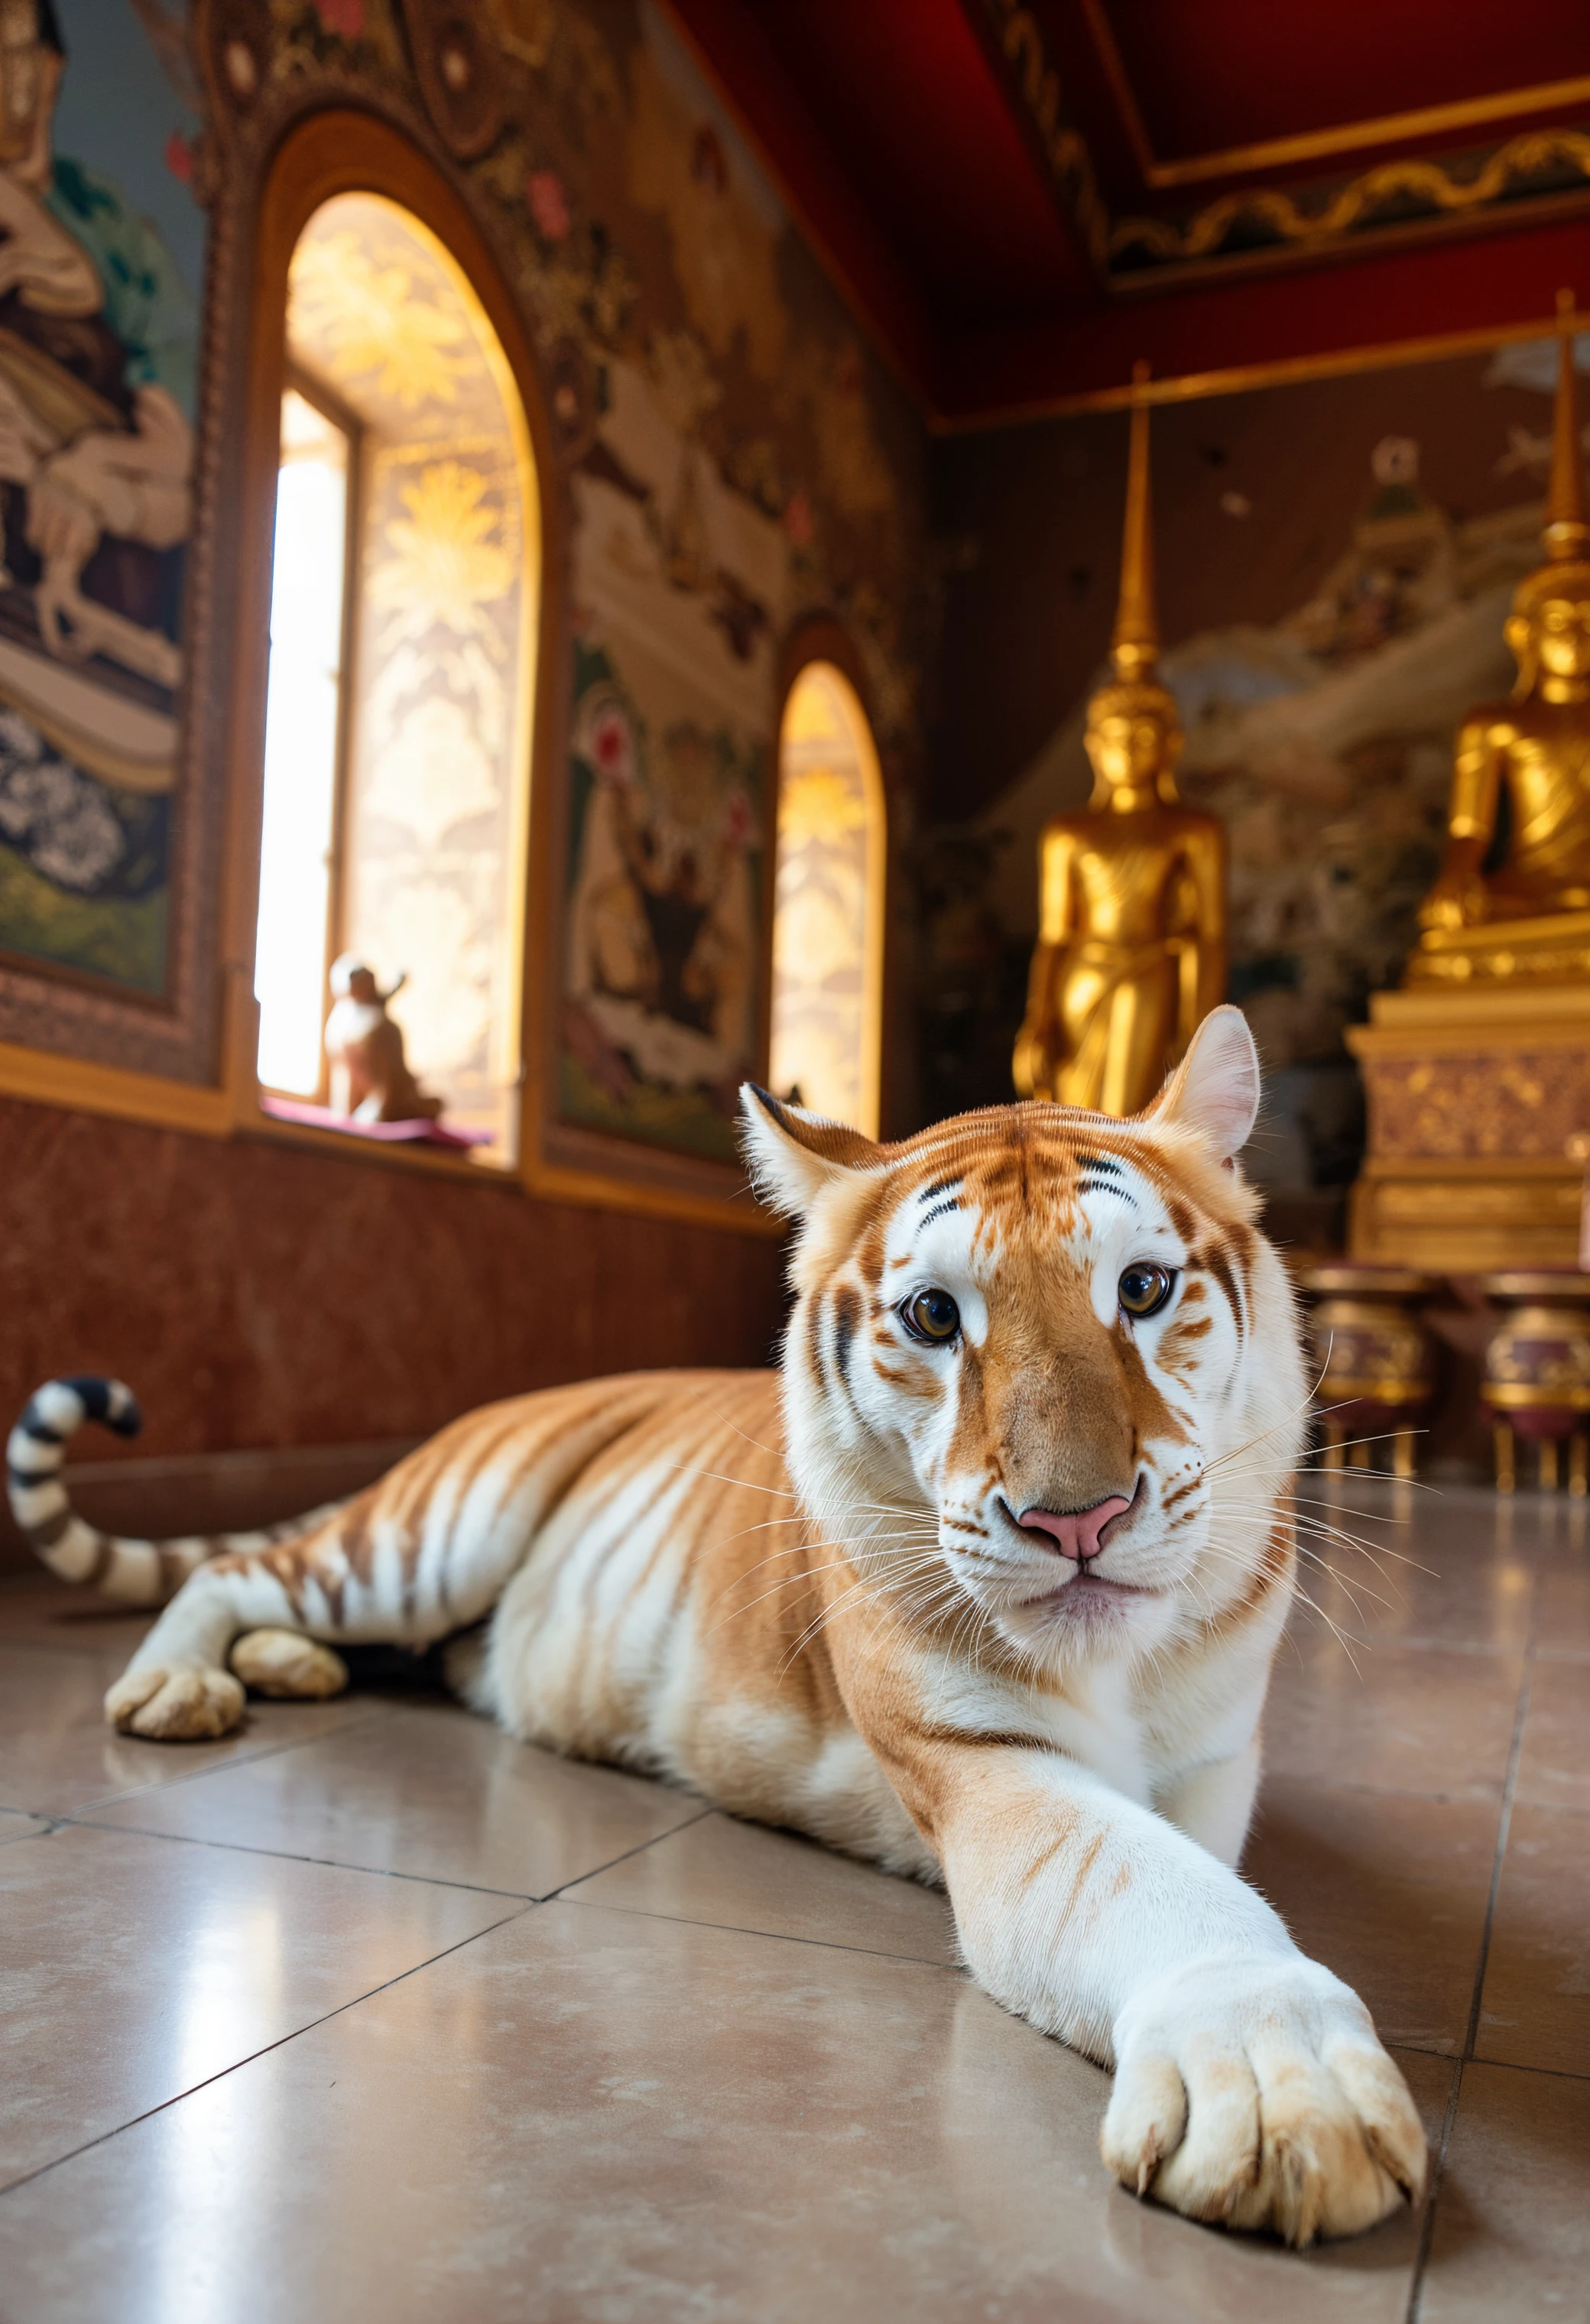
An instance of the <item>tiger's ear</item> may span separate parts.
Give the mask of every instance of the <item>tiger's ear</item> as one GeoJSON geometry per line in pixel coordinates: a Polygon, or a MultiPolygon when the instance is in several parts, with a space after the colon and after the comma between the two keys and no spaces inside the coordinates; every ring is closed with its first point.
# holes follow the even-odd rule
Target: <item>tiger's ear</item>
{"type": "Polygon", "coordinates": [[[1158,1127],[1175,1124],[1199,1131],[1224,1162],[1232,1162],[1251,1134],[1261,1099],[1260,1064],[1251,1031],[1239,1009],[1224,1004],[1212,1010],[1200,1023],[1183,1058],[1142,1119],[1158,1127]]]}
{"type": "Polygon", "coordinates": [[[804,1216],[821,1191],[843,1173],[878,1166],[883,1151],[862,1134],[778,1099],[757,1084],[741,1084],[741,1143],[757,1195],[770,1208],[786,1215],[804,1216]]]}

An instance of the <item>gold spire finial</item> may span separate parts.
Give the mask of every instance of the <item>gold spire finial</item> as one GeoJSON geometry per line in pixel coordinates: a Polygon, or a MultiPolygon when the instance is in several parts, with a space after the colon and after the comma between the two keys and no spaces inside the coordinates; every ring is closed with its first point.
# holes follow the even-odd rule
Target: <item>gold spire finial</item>
{"type": "Polygon", "coordinates": [[[1558,291],[1558,376],[1554,417],[1551,467],[1543,543],[1551,564],[1583,559],[1590,544],[1590,521],[1586,516],[1582,454],[1576,416],[1574,328],[1576,303],[1574,291],[1562,288],[1558,291]]]}
{"type": "MultiPolygon", "coordinates": [[[[1112,662],[1118,678],[1125,682],[1143,682],[1152,678],[1159,647],[1155,598],[1150,488],[1149,413],[1146,402],[1139,393],[1133,400],[1119,600],[1111,644],[1112,662]]],[[[1139,389],[1149,376],[1149,363],[1141,359],[1134,364],[1133,385],[1139,389]]]]}

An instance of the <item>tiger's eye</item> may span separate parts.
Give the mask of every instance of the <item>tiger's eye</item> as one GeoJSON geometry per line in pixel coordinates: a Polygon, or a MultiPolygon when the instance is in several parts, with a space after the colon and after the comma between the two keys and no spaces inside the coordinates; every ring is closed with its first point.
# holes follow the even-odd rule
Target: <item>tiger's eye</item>
{"type": "Polygon", "coordinates": [[[1133,1318],[1141,1319],[1153,1315],[1166,1304],[1174,1286],[1174,1274],[1157,1263],[1139,1263],[1127,1268],[1119,1277],[1118,1297],[1121,1309],[1133,1318]]]}
{"type": "Polygon", "coordinates": [[[946,1291],[935,1287],[924,1290],[914,1296],[902,1310],[902,1320],[913,1336],[931,1343],[945,1344],[955,1337],[960,1328],[960,1313],[955,1300],[946,1291]]]}

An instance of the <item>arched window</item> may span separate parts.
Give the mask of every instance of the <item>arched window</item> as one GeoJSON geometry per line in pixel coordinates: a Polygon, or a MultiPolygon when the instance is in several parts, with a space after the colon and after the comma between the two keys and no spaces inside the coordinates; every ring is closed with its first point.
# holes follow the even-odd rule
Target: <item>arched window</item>
{"type": "Polygon", "coordinates": [[[876,1135],[878,1128],[887,844],[883,785],[871,733],[853,686],[832,662],[813,659],[801,669],[786,701],[780,737],[773,952],[773,996],[769,1071],[773,1087],[823,1114],[876,1135]]]}
{"type": "Polygon", "coordinates": [[[408,208],[377,191],[344,190],[319,203],[299,231],[290,259],[271,585],[255,992],[260,1010],[258,1076],[271,1111],[304,1113],[328,1093],[322,1043],[332,960],[356,954],[386,986],[405,980],[391,1014],[404,1030],[409,1068],[444,1103],[444,1122],[494,1161],[512,1163],[517,1141],[531,706],[540,537],[536,476],[524,408],[501,340],[466,274],[445,244],[408,208]]]}

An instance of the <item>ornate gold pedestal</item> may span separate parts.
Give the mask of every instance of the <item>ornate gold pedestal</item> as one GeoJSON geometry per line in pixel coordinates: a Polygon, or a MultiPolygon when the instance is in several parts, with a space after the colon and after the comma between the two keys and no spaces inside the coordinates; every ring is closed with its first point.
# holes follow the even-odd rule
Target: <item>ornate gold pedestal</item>
{"type": "Polygon", "coordinates": [[[1576,910],[1510,920],[1489,920],[1475,927],[1426,930],[1408,963],[1406,987],[1426,992],[1439,991],[1455,997],[1485,991],[1553,990],[1576,983],[1590,986],[1590,910],[1576,910]]]}
{"type": "MultiPolygon", "coordinates": [[[[1570,1136],[1590,1129],[1590,984],[1492,982],[1480,967],[1472,932],[1463,931],[1442,950],[1443,974],[1421,962],[1421,982],[1374,997],[1370,1024],[1346,1036],[1364,1070],[1368,1108],[1368,1149],[1351,1202],[1348,1245],[1355,1261],[1473,1274],[1502,1268],[1576,1268],[1583,1169],[1565,1153],[1570,1136]]],[[[1535,962],[1558,954],[1567,972],[1576,943],[1590,968],[1590,912],[1516,923],[1518,942],[1535,962]]],[[[1484,938],[1493,956],[1512,930],[1491,922],[1484,938]]]]}
{"type": "Polygon", "coordinates": [[[1319,1412],[1325,1469],[1373,1469],[1382,1465],[1378,1455],[1389,1442],[1391,1469],[1401,1479],[1415,1476],[1417,1425],[1435,1390],[1435,1341],[1418,1307],[1438,1288],[1434,1279],[1411,1270],[1330,1265],[1308,1270],[1298,1280],[1312,1304],[1307,1327],[1317,1376],[1313,1398],[1319,1412]]]}
{"type": "Polygon", "coordinates": [[[1585,1275],[1507,1271],[1488,1277],[1481,1287],[1503,1314],[1487,1346],[1481,1397],[1493,1415],[1498,1489],[1511,1493],[1516,1485],[1516,1438],[1535,1443],[1541,1489],[1555,1489],[1558,1477],[1558,1445],[1566,1438],[1569,1446],[1568,1486],[1573,1497],[1585,1499],[1590,1480],[1590,1280],[1585,1275]]]}

